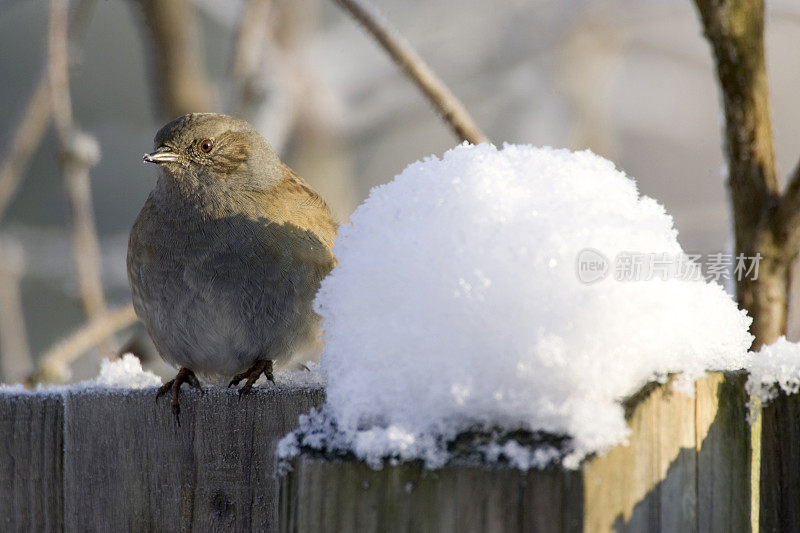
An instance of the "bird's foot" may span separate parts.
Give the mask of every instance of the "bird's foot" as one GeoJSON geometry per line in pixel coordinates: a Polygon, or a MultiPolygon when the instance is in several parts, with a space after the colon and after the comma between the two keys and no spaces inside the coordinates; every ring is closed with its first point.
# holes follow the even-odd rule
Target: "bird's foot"
{"type": "Polygon", "coordinates": [[[228,385],[228,387],[236,385],[244,379],[246,379],[245,383],[238,391],[240,397],[249,392],[257,379],[263,374],[270,381],[274,384],[273,367],[273,360],[258,360],[247,370],[235,375],[228,385]]]}
{"type": "Polygon", "coordinates": [[[169,381],[160,387],[155,398],[156,402],[162,396],[171,390],[172,396],[172,411],[178,426],[181,427],[180,417],[179,391],[182,384],[186,383],[193,388],[197,389],[203,394],[204,392],[197,377],[192,370],[184,367],[180,369],[175,378],[169,381]]]}

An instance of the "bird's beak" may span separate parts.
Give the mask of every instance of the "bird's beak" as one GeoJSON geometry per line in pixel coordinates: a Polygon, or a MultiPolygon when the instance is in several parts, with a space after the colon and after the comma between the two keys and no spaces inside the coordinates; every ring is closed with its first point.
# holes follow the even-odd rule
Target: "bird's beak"
{"type": "Polygon", "coordinates": [[[143,155],[143,161],[160,164],[177,161],[179,156],[170,148],[166,146],[161,146],[155,152],[143,155]]]}

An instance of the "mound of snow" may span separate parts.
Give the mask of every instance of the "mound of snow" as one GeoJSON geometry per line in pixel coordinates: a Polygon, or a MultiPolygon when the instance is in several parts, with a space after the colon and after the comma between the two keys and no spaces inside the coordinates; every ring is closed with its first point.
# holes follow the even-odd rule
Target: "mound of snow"
{"type": "Polygon", "coordinates": [[[140,360],[132,354],[125,354],[120,358],[113,361],[102,359],[98,376],[90,381],[82,382],[77,386],[90,387],[133,389],[139,389],[160,386],[162,382],[161,378],[152,372],[143,370],[140,360]]]}
{"type": "Polygon", "coordinates": [[[376,466],[386,457],[424,459],[431,468],[447,462],[446,443],[468,429],[521,429],[570,436],[571,462],[626,440],[627,429],[620,400],[673,371],[697,377],[707,370],[741,368],[753,337],[747,332],[750,321],[718,284],[672,275],[641,276],[637,282],[616,274],[610,260],[633,252],[670,258],[675,264],[688,261],[677,241],[672,219],[656,201],[638,194],[635,183],[610,162],[591,153],[507,144],[501,151],[490,145],[461,145],[440,158],[432,157],[410,165],[390,183],[376,188],[341,229],[335,249],[339,264],[322,285],[314,306],[324,319],[326,346],[321,363],[329,385],[324,409],[301,420],[301,429],[281,442],[281,454],[291,456],[301,445],[350,452],[376,466]],[[575,262],[587,255],[602,267],[593,279],[579,278],[575,262]]]}

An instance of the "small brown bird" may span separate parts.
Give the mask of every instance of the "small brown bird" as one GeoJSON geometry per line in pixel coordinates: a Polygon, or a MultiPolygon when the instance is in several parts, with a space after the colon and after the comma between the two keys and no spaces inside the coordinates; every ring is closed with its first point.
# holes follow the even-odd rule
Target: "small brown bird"
{"type": "Polygon", "coordinates": [[[160,165],[160,176],[132,228],[128,248],[127,267],[135,311],[145,325],[163,359],[181,368],[176,377],[160,388],[155,399],[171,391],[174,416],[180,425],[179,389],[183,383],[199,389],[201,384],[195,374],[232,376],[229,387],[246,380],[239,393],[247,393],[262,374],[273,382],[273,365],[286,364],[295,353],[317,342],[320,320],[310,306],[321,282],[336,263],[331,251],[337,228],[327,205],[320,196],[278,158],[267,142],[247,122],[220,114],[200,113],[182,116],[161,128],[155,136],[155,151],[144,156],[144,161],[160,165]]]}

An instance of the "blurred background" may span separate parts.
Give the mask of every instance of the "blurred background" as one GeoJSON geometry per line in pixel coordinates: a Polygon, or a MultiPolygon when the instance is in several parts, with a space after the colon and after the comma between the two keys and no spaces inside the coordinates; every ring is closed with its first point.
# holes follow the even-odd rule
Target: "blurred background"
{"type": "MultiPolygon", "coordinates": [[[[125,267],[128,232],[155,181],[156,169],[140,162],[159,126],[188,110],[235,113],[251,121],[289,164],[326,197],[342,223],[373,186],[387,182],[411,162],[431,154],[440,154],[459,142],[417,90],[355,21],[331,0],[107,0],[70,2],[69,85],[73,125],[95,139],[101,159],[89,171],[87,183],[99,242],[103,298],[93,309],[82,296],[72,243],[74,199],[81,186],[67,183],[58,158],[63,145],[46,112],[43,119],[29,108],[46,70],[51,5],[46,0],[0,0],[0,162],[14,160],[19,124],[32,115],[44,135],[18,169],[19,186],[10,192],[0,187],[0,381],[14,382],[30,376],[42,355],[68,349],[74,362],[54,380],[80,379],[96,374],[98,349],[86,349],[73,335],[87,323],[87,314],[102,317],[130,303],[125,267]]],[[[641,192],[660,201],[673,216],[685,251],[707,254],[731,249],[720,135],[720,110],[711,56],[691,0],[372,0],[460,99],[483,131],[498,145],[507,142],[594,150],[637,179],[641,192]]],[[[789,174],[800,156],[800,106],[796,105],[800,76],[800,4],[790,0],[768,1],[767,50],[779,176],[789,174]]],[[[123,349],[138,332],[134,324],[100,345],[100,353],[123,349]]],[[[145,341],[132,347],[166,376],[145,341]]]]}

